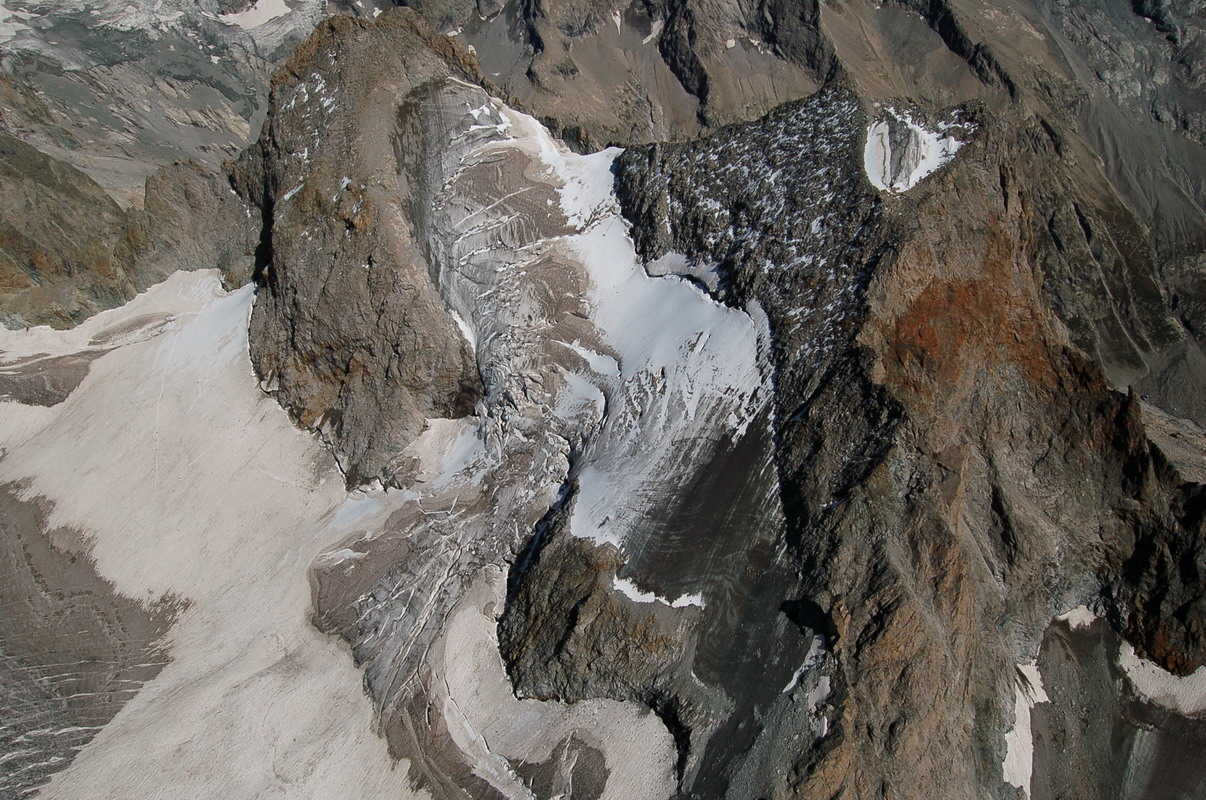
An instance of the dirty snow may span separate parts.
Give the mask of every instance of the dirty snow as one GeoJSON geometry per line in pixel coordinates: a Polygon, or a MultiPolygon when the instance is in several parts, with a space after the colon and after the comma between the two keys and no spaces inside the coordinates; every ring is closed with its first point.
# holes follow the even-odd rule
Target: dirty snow
{"type": "Polygon", "coordinates": [[[1038,703],[1049,702],[1036,664],[1021,664],[1016,667],[1015,684],[1014,725],[1006,735],[1007,752],[1003,763],[1004,781],[1020,789],[1029,798],[1033,767],[1034,745],[1031,728],[1031,709],[1038,703]]]}
{"type": "Polygon", "coordinates": [[[340,506],[346,495],[339,473],[315,439],[295,429],[277,404],[259,390],[247,356],[247,321],[253,298],[252,287],[223,293],[216,270],[176,274],[123,307],[97,315],[71,331],[0,331],[0,347],[9,359],[28,352],[74,352],[86,348],[90,337],[109,331],[119,347],[94,361],[87,377],[63,404],[49,408],[0,403],[0,481],[30,480],[26,496],[43,496],[54,506],[48,525],[76,527],[86,533],[98,572],[125,595],[149,602],[169,594],[189,603],[169,632],[171,660],[38,795],[44,798],[121,797],[410,797],[405,768],[397,769],[372,727],[374,712],[361,687],[361,677],[344,649],[308,624],[308,565],[332,543],[316,521],[340,506]]]}
{"type": "Polygon", "coordinates": [[[256,28],[274,19],[288,14],[291,10],[284,0],[258,0],[255,4],[243,12],[218,16],[224,23],[248,29],[256,28]]]}
{"type": "Polygon", "coordinates": [[[704,608],[704,601],[702,595],[697,593],[683,595],[672,600],[659,596],[652,592],[641,590],[631,579],[613,576],[612,587],[635,602],[644,603],[651,603],[658,602],[674,608],[682,608],[692,606],[700,608],[704,608]]]}
{"type": "Polygon", "coordinates": [[[1080,605],[1063,614],[1056,616],[1055,619],[1068,624],[1070,628],[1074,630],[1089,627],[1098,619],[1097,615],[1084,605],[1080,605]]]}
{"type": "Polygon", "coordinates": [[[1137,655],[1132,645],[1124,641],[1120,646],[1118,661],[1137,693],[1154,704],[1185,714],[1193,714],[1206,711],[1206,665],[1187,676],[1178,676],[1164,670],[1152,662],[1137,655]]]}

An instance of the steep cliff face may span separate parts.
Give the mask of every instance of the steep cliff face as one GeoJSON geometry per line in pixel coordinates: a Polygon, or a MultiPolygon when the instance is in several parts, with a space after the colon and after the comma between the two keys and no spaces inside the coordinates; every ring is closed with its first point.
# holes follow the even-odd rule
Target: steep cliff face
{"type": "MultiPolygon", "coordinates": [[[[1047,135],[1038,127],[991,115],[962,124],[970,139],[948,167],[903,194],[874,197],[862,181],[827,182],[818,155],[796,151],[823,185],[785,179],[786,191],[756,180],[733,180],[726,170],[763,178],[789,165],[774,149],[789,138],[775,117],[726,131],[696,144],[625,152],[617,184],[644,256],[653,263],[675,250],[698,272],[704,264],[720,271],[721,295],[738,304],[758,300],[767,311],[775,347],[776,454],[787,527],[805,600],[823,611],[818,627],[833,630],[835,732],[799,758],[793,776],[777,778],[761,790],[784,796],[878,796],[885,785],[897,796],[927,796],[939,782],[958,795],[1006,791],[1000,780],[1015,664],[1031,661],[1046,620],[1073,601],[1097,596],[1141,647],[1171,670],[1192,672],[1204,657],[1199,514],[1184,507],[1185,477],[1161,472],[1159,451],[1144,434],[1138,401],[1110,391],[1097,368],[1074,349],[1043,293],[1047,188],[1063,168],[1047,135]],[[841,293],[814,297],[837,265],[841,293]],[[790,246],[801,240],[819,244],[832,263],[790,246]],[[847,214],[807,206],[824,197],[847,214]],[[831,229],[845,250],[822,244],[831,229]],[[766,256],[766,247],[786,248],[789,255],[766,256]]],[[[847,177],[858,169],[849,145],[825,148],[847,177]]],[[[805,120],[824,118],[823,93],[812,99],[805,120]]],[[[815,129],[791,124],[812,147],[825,140],[815,129]]]]}
{"type": "Polygon", "coordinates": [[[17,139],[0,135],[0,163],[7,191],[0,203],[0,225],[4,229],[0,247],[0,320],[8,328],[47,324],[57,327],[71,326],[103,309],[121,304],[179,269],[221,268],[229,285],[241,285],[251,278],[257,227],[248,209],[230,190],[225,179],[189,161],[162,168],[146,181],[144,207],[127,211],[120,208],[101,187],[74,167],[45,155],[17,139]]]}
{"type": "Polygon", "coordinates": [[[390,462],[421,430],[425,418],[463,416],[472,409],[480,382],[463,336],[434,289],[426,252],[415,231],[423,177],[416,155],[422,144],[407,127],[408,107],[420,101],[425,84],[450,77],[473,78],[477,74],[464,52],[411,15],[398,13],[373,26],[347,18],[332,18],[286,64],[273,86],[270,116],[259,141],[238,166],[235,180],[244,198],[260,208],[263,229],[259,255],[265,289],[252,318],[252,358],[264,387],[275,394],[300,426],[318,431],[334,447],[350,488],[374,480],[390,483],[397,465],[390,462]],[[343,68],[339,62],[365,63],[376,62],[371,78],[343,68]]]}

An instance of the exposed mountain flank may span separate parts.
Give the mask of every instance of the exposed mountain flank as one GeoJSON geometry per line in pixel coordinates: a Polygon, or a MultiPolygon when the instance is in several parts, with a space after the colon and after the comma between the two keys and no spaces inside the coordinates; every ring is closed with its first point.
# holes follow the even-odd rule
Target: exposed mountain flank
{"type": "Polygon", "coordinates": [[[247,208],[230,189],[225,179],[189,162],[163,168],[147,179],[143,208],[124,211],[94,182],[75,168],[43,154],[19,140],[0,134],[0,171],[7,189],[0,201],[0,321],[10,328],[47,324],[60,328],[75,324],[101,310],[121,304],[181,268],[220,267],[230,285],[241,285],[251,278],[258,227],[247,208]]]}
{"type": "Polygon", "coordinates": [[[512,2],[320,3],[303,0],[77,3],[34,19],[31,0],[2,0],[0,176],[0,405],[0,604],[16,609],[0,622],[0,793],[48,798],[174,796],[676,799],[1206,798],[1206,775],[1194,756],[1206,733],[1206,300],[1201,9],[1195,3],[933,2],[512,2]],[[134,86],[107,117],[71,100],[85,84],[103,98],[125,79],[134,86]]]}
{"type": "Polygon", "coordinates": [[[471,80],[478,76],[464,49],[433,32],[413,14],[394,12],[372,24],[344,17],[331,18],[289,59],[273,84],[270,115],[258,144],[241,160],[234,179],[245,200],[258,206],[263,222],[259,256],[264,287],[252,318],[252,360],[262,381],[301,426],[318,430],[332,444],[351,488],[373,480],[392,483],[393,459],[422,429],[425,418],[463,416],[472,410],[481,383],[467,342],[432,284],[432,270],[420,226],[425,184],[421,119],[414,118],[426,84],[453,76],[471,80]],[[344,64],[375,64],[371,79],[344,64]]]}

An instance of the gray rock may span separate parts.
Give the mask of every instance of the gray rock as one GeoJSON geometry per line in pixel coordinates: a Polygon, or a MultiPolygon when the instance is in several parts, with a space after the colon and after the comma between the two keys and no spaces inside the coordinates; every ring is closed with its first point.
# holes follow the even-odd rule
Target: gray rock
{"type": "Polygon", "coordinates": [[[472,410],[481,383],[469,347],[432,283],[432,269],[416,228],[423,176],[416,158],[423,145],[413,117],[424,84],[452,76],[476,77],[465,52],[436,34],[412,12],[396,11],[371,24],[344,17],[328,19],[274,79],[270,115],[258,144],[239,161],[234,178],[245,200],[258,206],[262,223],[259,281],[264,285],[251,320],[251,355],[259,377],[301,427],[318,431],[332,446],[350,487],[374,481],[392,484],[398,454],[422,429],[426,418],[463,416],[472,410]],[[374,63],[372,81],[344,67],[344,63],[374,63]]]}

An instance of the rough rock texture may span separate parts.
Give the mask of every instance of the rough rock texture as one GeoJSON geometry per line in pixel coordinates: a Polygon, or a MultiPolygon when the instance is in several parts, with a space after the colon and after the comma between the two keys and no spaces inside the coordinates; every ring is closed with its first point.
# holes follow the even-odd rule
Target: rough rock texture
{"type": "MultiPolygon", "coordinates": [[[[1204,656],[1201,533],[1194,483],[1166,467],[1144,431],[1138,398],[1112,391],[1102,369],[1124,385],[1126,362],[1141,376],[1153,355],[1189,339],[1158,269],[1154,233],[1092,157],[1074,119],[1016,99],[1035,89],[941,23],[929,20],[973,72],[979,101],[959,109],[913,108],[915,118],[954,134],[964,145],[951,164],[897,197],[875,192],[862,173],[868,76],[855,75],[753,123],[726,128],[696,143],[631,149],[619,158],[617,184],[638,251],[654,274],[684,274],[730,306],[767,315],[773,380],[768,444],[775,475],[763,484],[731,440],[701,467],[734,477],[736,494],[771,488],[783,517],[738,517],[709,531],[726,555],[696,564],[689,556],[712,517],[686,488],[646,522],[650,537],[621,552],[577,539],[567,519],[583,501],[573,447],[567,473],[545,466],[545,481],[569,480],[543,517],[524,505],[532,542],[462,526],[449,552],[447,517],[482,514],[476,496],[438,492],[354,543],[355,567],[336,560],[316,574],[320,625],[352,641],[397,754],[427,753],[423,784],[483,790],[465,775],[422,709],[441,698],[418,655],[439,649],[440,629],[479,563],[514,557],[497,636],[509,677],[522,698],[584,702],[594,698],[639,702],[654,710],[675,739],[677,789],[686,796],[925,796],[935,784],[963,796],[1012,796],[1003,772],[1017,664],[1032,661],[1048,619],[1075,602],[1095,596],[1139,650],[1179,674],[1194,670],[1204,656]],[[717,612],[669,603],[635,607],[615,593],[625,574],[673,599],[679,569],[731,588],[717,612]],[[1091,258],[1106,290],[1075,280],[1091,258]]],[[[502,265],[556,230],[504,160],[462,165],[449,90],[417,86],[427,75],[475,79],[469,60],[406,15],[384,15],[378,24],[329,23],[281,77],[259,151],[241,165],[240,189],[265,212],[265,296],[253,324],[253,350],[262,376],[303,424],[322,429],[342,457],[350,483],[376,478],[410,488],[416,475],[403,469],[425,413],[409,385],[392,430],[355,398],[372,396],[342,365],[348,338],[371,350],[375,330],[351,313],[375,268],[357,237],[377,232],[372,179],[398,189],[392,218],[406,221],[404,258],[392,261],[433,311],[452,308],[471,333],[488,412],[531,402],[500,393],[513,377],[482,352],[508,354],[511,340],[481,337],[488,310],[456,286],[474,285],[482,262],[502,265]],[[373,41],[409,41],[407,69],[380,68],[378,106],[402,111],[366,118],[350,79],[373,41]],[[495,175],[488,188],[472,181],[459,224],[435,186],[458,194],[483,164],[495,175]],[[328,113],[356,120],[354,145],[342,141],[328,113]]],[[[422,387],[437,417],[455,371],[443,363],[422,387]]],[[[466,97],[476,131],[496,125],[486,107],[466,97]]],[[[1178,286],[1196,286],[1191,257],[1174,274],[1178,286]]],[[[524,397],[540,384],[535,364],[523,372],[524,397]]],[[[427,360],[445,352],[438,342],[417,351],[427,360]]],[[[531,412],[499,416],[504,431],[531,412]]],[[[427,325],[460,343],[452,326],[427,325]]],[[[516,294],[512,314],[528,307],[516,294]]]]}
{"type": "Polygon", "coordinates": [[[1022,0],[1005,3],[932,1],[897,3],[633,3],[621,9],[594,3],[509,3],[497,7],[430,1],[412,5],[434,25],[471,43],[486,74],[568,140],[583,148],[694,137],[726,123],[758,117],[780,103],[809,95],[827,81],[843,77],[868,101],[889,103],[906,98],[931,113],[974,99],[998,110],[1022,108],[1048,131],[1065,162],[1080,162],[1093,177],[1078,176],[1079,190],[1059,187],[1063,206],[1049,209],[1051,234],[1061,244],[1044,265],[1046,288],[1079,347],[1099,357],[1116,388],[1133,385],[1179,415],[1203,422],[1202,392],[1206,371],[1200,340],[1178,321],[1170,281],[1181,263],[1195,263],[1206,245],[1206,155],[1201,134],[1206,102],[1202,87],[1203,11],[1193,2],[1179,8],[1119,2],[1075,3],[1022,0]],[[1104,159],[1104,177],[1091,162],[1104,159]]]}
{"type": "Polygon", "coordinates": [[[231,285],[240,285],[250,278],[258,229],[245,205],[231,192],[225,179],[191,162],[166,166],[147,178],[144,207],[128,211],[121,209],[95,182],[75,168],[42,153],[16,139],[0,134],[0,169],[6,189],[0,201],[0,322],[9,327],[49,324],[60,328],[75,324],[103,309],[118,305],[177,270],[220,267],[231,285]]]}
{"type": "MultiPolygon", "coordinates": [[[[20,218],[45,199],[50,226],[16,229],[8,274],[29,282],[37,248],[93,266],[49,291],[52,312],[68,323],[186,261],[223,266],[237,283],[256,248],[249,352],[262,388],[334,451],[348,493],[327,482],[306,532],[331,545],[308,565],[314,626],[347,641],[375,707],[377,727],[414,789],[439,797],[905,798],[1142,795],[1201,727],[1186,714],[1107,685],[1123,668],[1084,641],[1053,657],[1051,618],[1087,601],[1104,616],[1097,633],[1171,682],[1206,663],[1205,435],[1204,272],[1201,14],[1197,4],[1052,2],[750,3],[430,2],[376,15],[377,3],[324,22],[276,73],[260,140],[229,169],[237,197],[203,168],[180,166],[148,181],[144,212],[105,203],[86,242],[64,244],[63,229],[101,190],[43,155],[18,159],[20,218]],[[694,139],[573,156],[548,130],[586,151],[602,143],[694,139]],[[111,291],[99,254],[111,253],[124,282],[111,291]],[[890,179],[874,184],[873,155],[890,179]]],[[[109,345],[103,335],[67,359],[31,352],[0,366],[5,400],[73,410],[73,391],[109,345]]],[[[26,81],[3,95],[39,144],[57,122],[26,81]]],[[[242,375],[239,308],[198,327],[198,342],[222,341],[230,375],[242,375]]],[[[250,39],[274,47],[291,24],[284,18],[250,39]]],[[[281,587],[307,560],[287,563],[273,538],[281,587]]],[[[40,311],[22,283],[18,313],[40,311]]],[[[160,25],[134,26],[131,48],[160,25]]],[[[309,652],[295,628],[289,657],[309,652]]]]}
{"type": "Polygon", "coordinates": [[[0,290],[3,294],[4,323],[10,327],[54,321],[67,325],[93,313],[101,307],[115,305],[132,294],[133,286],[119,250],[126,215],[103,190],[79,171],[40,153],[17,139],[5,135],[0,140],[0,161],[5,189],[0,210],[0,259],[0,290]]]}
{"type": "Polygon", "coordinates": [[[252,358],[261,380],[302,427],[314,429],[333,445],[350,487],[374,480],[391,483],[397,454],[421,431],[425,418],[462,416],[472,409],[480,381],[466,341],[434,288],[424,246],[415,236],[416,209],[409,204],[423,177],[416,157],[422,146],[409,118],[425,83],[453,76],[473,78],[476,74],[463,49],[435,34],[413,13],[397,11],[373,25],[344,17],[331,18],[291,57],[274,81],[269,120],[258,144],[240,161],[235,179],[246,201],[257,204],[263,219],[260,259],[264,289],[251,322],[252,358]],[[345,60],[358,64],[372,58],[380,71],[369,76],[331,67],[345,60]]]}
{"type": "Polygon", "coordinates": [[[1037,662],[1047,701],[1034,707],[1032,726],[1036,747],[1031,796],[1035,800],[1051,798],[1180,798],[1196,800],[1206,796],[1197,756],[1206,740],[1206,720],[1176,714],[1138,693],[1119,662],[1119,639],[1103,620],[1080,625],[1058,620],[1046,630],[1037,662]]]}
{"type": "Polygon", "coordinates": [[[270,71],[323,15],[324,0],[292,0],[292,5],[281,3],[284,13],[266,20],[256,16],[219,16],[231,8],[215,0],[64,0],[49,5],[41,0],[6,0],[2,12],[8,23],[0,26],[0,130],[86,172],[124,207],[142,205],[144,181],[159,167],[181,160],[193,160],[213,170],[246,147],[261,125],[270,71]]]}
{"type": "Polygon", "coordinates": [[[693,145],[630,150],[620,159],[620,193],[643,255],[651,261],[672,250],[721,269],[721,296],[734,303],[758,299],[768,313],[775,342],[777,458],[788,530],[800,570],[800,589],[835,631],[840,713],[836,731],[802,754],[788,775],[765,775],[759,790],[777,796],[924,796],[940,782],[956,796],[997,792],[1013,665],[1031,659],[1044,622],[1073,596],[1105,593],[1114,619],[1151,656],[1178,673],[1190,672],[1206,658],[1200,514],[1185,507],[1181,480],[1162,476],[1140,419],[1138,401],[1110,392],[1097,368],[1074,349],[1043,295],[1044,177],[1061,171],[1051,140],[1039,126],[989,115],[952,164],[901,198],[873,197],[854,164],[858,116],[841,93],[822,92],[792,121],[784,108],[758,124],[735,128],[693,145]],[[814,184],[780,179],[779,170],[800,170],[777,153],[788,129],[816,149],[791,154],[814,170],[814,184]],[[799,122],[835,120],[820,131],[799,122]]]}

